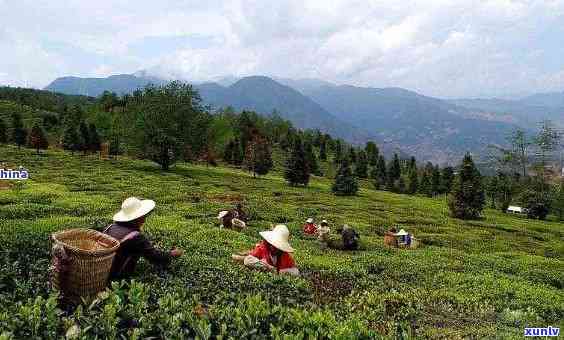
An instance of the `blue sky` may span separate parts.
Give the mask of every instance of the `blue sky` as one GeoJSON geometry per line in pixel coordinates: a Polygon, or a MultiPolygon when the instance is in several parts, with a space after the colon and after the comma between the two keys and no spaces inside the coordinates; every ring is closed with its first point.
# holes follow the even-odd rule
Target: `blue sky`
{"type": "Polygon", "coordinates": [[[440,97],[486,97],[549,91],[564,91],[564,0],[528,1],[488,0],[449,1],[445,0],[398,1],[394,0],[330,1],[174,1],[86,1],[0,0],[0,84],[43,88],[56,77],[68,75],[95,77],[146,70],[157,76],[198,81],[215,79],[227,76],[264,75],[294,78],[319,78],[338,83],[377,87],[397,86],[440,97]]]}

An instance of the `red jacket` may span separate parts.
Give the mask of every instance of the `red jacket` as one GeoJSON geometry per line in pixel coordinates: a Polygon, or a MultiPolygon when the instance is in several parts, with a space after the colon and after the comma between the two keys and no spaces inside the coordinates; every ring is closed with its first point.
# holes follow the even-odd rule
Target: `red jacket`
{"type": "Polygon", "coordinates": [[[306,223],[305,225],[304,223],[303,230],[304,234],[312,235],[316,233],[317,229],[317,226],[313,223],[306,223]]]}
{"type": "Polygon", "coordinates": [[[277,268],[277,272],[278,271],[295,267],[295,263],[293,259],[289,253],[285,252],[282,253],[277,260],[277,264],[273,263],[271,254],[265,240],[262,241],[262,242],[256,245],[254,249],[249,255],[253,256],[266,263],[277,268]]]}

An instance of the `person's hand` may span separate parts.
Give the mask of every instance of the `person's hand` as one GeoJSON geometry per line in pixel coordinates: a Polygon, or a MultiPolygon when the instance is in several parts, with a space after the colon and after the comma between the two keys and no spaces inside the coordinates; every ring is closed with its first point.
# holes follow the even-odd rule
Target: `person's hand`
{"type": "Polygon", "coordinates": [[[183,255],[184,253],[184,251],[180,249],[175,248],[170,251],[170,255],[173,257],[179,257],[183,255]]]}
{"type": "Polygon", "coordinates": [[[262,266],[265,270],[270,271],[276,271],[276,268],[273,266],[265,262],[266,261],[261,261],[262,266]]]}

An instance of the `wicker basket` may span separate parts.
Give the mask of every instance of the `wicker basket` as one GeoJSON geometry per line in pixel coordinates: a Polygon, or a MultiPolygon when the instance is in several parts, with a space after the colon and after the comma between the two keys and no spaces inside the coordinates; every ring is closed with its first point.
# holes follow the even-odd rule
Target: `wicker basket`
{"type": "Polygon", "coordinates": [[[53,245],[52,250],[52,285],[54,289],[59,290],[63,298],[72,302],[79,302],[82,297],[91,297],[106,288],[115,253],[120,245],[119,241],[108,235],[89,229],[72,229],[52,234],[53,245]]]}

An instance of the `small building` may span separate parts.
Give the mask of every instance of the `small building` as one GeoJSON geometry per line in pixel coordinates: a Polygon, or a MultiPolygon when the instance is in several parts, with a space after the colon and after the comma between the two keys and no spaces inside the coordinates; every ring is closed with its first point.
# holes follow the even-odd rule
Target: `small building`
{"type": "Polygon", "coordinates": [[[515,206],[509,206],[507,210],[508,213],[520,214],[524,214],[526,213],[526,209],[521,207],[515,206]]]}

